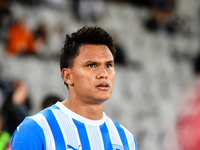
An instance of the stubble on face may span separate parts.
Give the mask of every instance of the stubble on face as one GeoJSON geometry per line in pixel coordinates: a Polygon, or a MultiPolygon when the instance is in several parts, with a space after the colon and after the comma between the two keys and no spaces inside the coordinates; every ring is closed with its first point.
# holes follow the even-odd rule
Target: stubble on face
{"type": "Polygon", "coordinates": [[[70,95],[71,95],[75,96],[73,97],[82,101],[86,101],[89,103],[101,103],[110,98],[112,91],[114,80],[115,75],[114,68],[114,59],[112,54],[106,45],[82,45],[79,50],[79,54],[74,60],[73,66],[71,70],[72,79],[74,84],[73,85],[70,89],[70,95]]]}

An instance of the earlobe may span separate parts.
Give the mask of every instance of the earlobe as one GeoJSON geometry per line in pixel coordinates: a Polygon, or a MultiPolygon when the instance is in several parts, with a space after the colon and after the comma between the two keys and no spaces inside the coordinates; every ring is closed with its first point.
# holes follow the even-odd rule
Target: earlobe
{"type": "Polygon", "coordinates": [[[69,68],[63,68],[62,71],[62,75],[63,79],[65,82],[66,83],[69,85],[73,85],[73,83],[71,75],[71,69],[69,68]]]}

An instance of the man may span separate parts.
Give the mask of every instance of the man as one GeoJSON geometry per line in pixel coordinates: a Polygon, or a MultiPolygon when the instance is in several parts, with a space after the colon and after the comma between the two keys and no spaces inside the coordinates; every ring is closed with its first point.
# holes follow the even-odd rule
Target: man
{"type": "Polygon", "coordinates": [[[112,90],[115,75],[114,68],[114,60],[115,50],[112,38],[106,31],[98,27],[84,27],[76,32],[66,36],[66,40],[63,48],[61,52],[60,62],[60,66],[62,74],[62,77],[69,90],[69,97],[62,102],[57,102],[54,106],[49,107],[35,115],[27,118],[19,125],[12,138],[11,149],[16,150],[20,149],[33,150],[52,150],[57,149],[62,150],[66,149],[93,150],[137,150],[136,142],[134,136],[129,131],[119,124],[111,120],[103,111],[105,101],[110,98],[112,90]]]}

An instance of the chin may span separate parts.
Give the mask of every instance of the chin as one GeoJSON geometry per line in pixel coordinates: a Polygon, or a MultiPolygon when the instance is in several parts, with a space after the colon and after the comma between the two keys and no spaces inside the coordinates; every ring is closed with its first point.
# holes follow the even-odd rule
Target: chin
{"type": "Polygon", "coordinates": [[[104,101],[108,100],[110,98],[110,94],[109,96],[102,96],[104,95],[101,96],[97,99],[104,101]]]}
{"type": "Polygon", "coordinates": [[[105,101],[109,99],[111,95],[111,93],[109,92],[104,92],[106,91],[102,92],[101,92],[97,94],[97,92],[95,96],[94,94],[95,99],[97,99],[101,101],[105,101]]]}

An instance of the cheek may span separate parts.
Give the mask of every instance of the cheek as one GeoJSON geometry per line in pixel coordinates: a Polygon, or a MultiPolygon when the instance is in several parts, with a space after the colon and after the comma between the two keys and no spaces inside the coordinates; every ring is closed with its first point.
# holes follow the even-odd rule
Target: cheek
{"type": "Polygon", "coordinates": [[[114,85],[115,73],[115,71],[112,76],[112,88],[114,85]]]}
{"type": "Polygon", "coordinates": [[[110,74],[112,81],[114,81],[115,77],[115,72],[116,71],[112,70],[111,75],[110,74]]]}
{"type": "Polygon", "coordinates": [[[77,67],[77,68],[73,70],[73,80],[75,81],[82,80],[84,76],[85,72],[84,71],[81,67],[77,67]]]}
{"type": "Polygon", "coordinates": [[[74,74],[74,79],[73,77],[74,82],[78,85],[86,88],[87,86],[91,86],[93,82],[91,81],[93,80],[92,77],[93,77],[92,72],[88,72],[83,70],[84,69],[78,69],[77,71],[76,69],[76,74],[74,74]]]}

